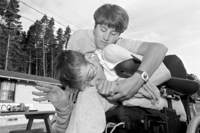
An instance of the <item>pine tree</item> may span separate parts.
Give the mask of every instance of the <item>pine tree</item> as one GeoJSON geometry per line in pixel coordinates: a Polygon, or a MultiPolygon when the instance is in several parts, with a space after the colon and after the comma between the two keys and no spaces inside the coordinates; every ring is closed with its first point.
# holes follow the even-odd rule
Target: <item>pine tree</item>
{"type": "Polygon", "coordinates": [[[26,49],[28,53],[28,73],[31,74],[40,75],[41,68],[40,65],[42,61],[41,59],[42,53],[42,41],[41,37],[42,29],[41,22],[37,20],[33,25],[31,25],[27,33],[27,44],[26,49]],[[34,68],[36,69],[33,69],[34,68]]]}
{"type": "Polygon", "coordinates": [[[54,65],[53,67],[54,57],[54,49],[56,42],[54,34],[54,20],[52,17],[49,21],[49,23],[48,23],[45,36],[46,52],[47,54],[45,62],[46,61],[45,65],[46,63],[47,76],[53,77],[53,71],[54,71],[53,69],[54,65]]]}
{"type": "Polygon", "coordinates": [[[7,0],[0,0],[0,69],[4,69],[5,65],[5,57],[7,41],[7,36],[8,35],[4,34],[7,30],[6,29],[7,24],[6,26],[6,21],[5,14],[7,10],[9,3],[7,0]]]}
{"type": "Polygon", "coordinates": [[[29,62],[28,62],[29,60],[28,59],[29,55],[27,47],[27,35],[25,31],[23,31],[20,36],[21,40],[20,41],[21,46],[20,44],[20,49],[21,49],[19,54],[20,56],[19,60],[21,61],[18,61],[22,63],[18,64],[20,69],[20,72],[27,73],[28,73],[28,68],[29,62]]]}
{"type": "Polygon", "coordinates": [[[65,42],[63,33],[63,29],[59,28],[57,31],[56,40],[57,44],[56,49],[58,51],[62,50],[65,42]]]}
{"type": "Polygon", "coordinates": [[[65,42],[64,47],[65,48],[67,48],[67,45],[70,37],[71,31],[70,27],[68,25],[65,30],[64,37],[65,42]]]}
{"type": "Polygon", "coordinates": [[[6,37],[7,35],[6,50],[4,58],[5,56],[5,65],[4,69],[7,70],[18,70],[16,63],[18,56],[17,57],[18,53],[17,50],[20,50],[18,49],[14,49],[17,48],[19,44],[20,46],[20,35],[22,30],[22,26],[20,21],[19,21],[21,16],[19,14],[18,16],[19,8],[19,2],[16,0],[10,0],[10,2],[8,6],[4,11],[4,15],[6,24],[4,29],[4,33],[6,37]]]}
{"type": "Polygon", "coordinates": [[[48,24],[49,21],[46,15],[44,15],[41,20],[40,23],[41,21],[42,28],[42,32],[41,36],[42,40],[42,60],[43,66],[42,64],[43,72],[43,76],[46,76],[46,46],[44,45],[48,45],[47,44],[45,40],[45,36],[48,24]]]}

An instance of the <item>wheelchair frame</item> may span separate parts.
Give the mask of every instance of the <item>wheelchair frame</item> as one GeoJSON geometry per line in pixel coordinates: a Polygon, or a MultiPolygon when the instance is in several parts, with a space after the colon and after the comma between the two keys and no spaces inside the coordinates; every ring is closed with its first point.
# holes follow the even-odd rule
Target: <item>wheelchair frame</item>
{"type": "MultiPolygon", "coordinates": [[[[197,110],[195,105],[198,101],[191,100],[191,95],[197,91],[193,91],[187,95],[187,93],[183,94],[183,93],[180,92],[176,90],[177,88],[173,89],[168,88],[170,87],[162,86],[160,90],[163,91],[162,87],[163,88],[165,89],[165,93],[167,93],[165,96],[168,102],[168,108],[166,108],[163,112],[166,116],[167,117],[163,120],[155,119],[154,116],[150,116],[144,120],[143,119],[144,127],[148,127],[144,125],[147,125],[151,123],[163,124],[164,133],[171,133],[173,129],[171,129],[170,130],[170,125],[168,120],[166,119],[171,119],[171,120],[176,117],[175,121],[177,118],[174,114],[175,110],[172,107],[172,105],[171,100],[180,98],[181,96],[185,96],[186,100],[185,103],[186,101],[185,109],[187,117],[187,121],[185,123],[185,127],[184,132],[189,133],[199,133],[200,131],[200,114],[198,114],[197,110]],[[156,120],[158,121],[160,122],[156,122],[156,120]],[[170,118],[171,117],[173,118],[170,118]]],[[[112,123],[109,123],[113,126],[109,126],[114,129],[110,130],[110,133],[115,133],[114,130],[119,126],[123,126],[125,129],[125,123],[121,122],[116,124],[112,123]]],[[[189,85],[185,87],[188,89],[191,89],[186,87],[194,87],[199,89],[199,85],[197,82],[193,81],[189,81],[188,84],[189,85]],[[193,82],[194,84],[196,86],[193,86],[193,82]]],[[[187,81],[184,78],[184,80],[180,79],[182,80],[177,82],[187,81]]],[[[177,89],[179,90],[181,86],[175,86],[179,88],[177,89]]],[[[171,84],[170,83],[166,84],[169,85],[171,88],[171,84]]],[[[178,131],[180,132],[180,130],[176,130],[178,131]]],[[[152,133],[152,131],[148,131],[150,132],[152,133]]],[[[182,123],[181,122],[181,121],[178,122],[182,123]]],[[[187,92],[187,90],[185,91],[187,92]]],[[[157,117],[156,115],[155,117],[157,117]]],[[[179,123],[175,123],[177,124],[179,123]]],[[[182,133],[182,129],[181,132],[182,133]]],[[[177,129],[174,129],[175,130],[177,129]]]]}

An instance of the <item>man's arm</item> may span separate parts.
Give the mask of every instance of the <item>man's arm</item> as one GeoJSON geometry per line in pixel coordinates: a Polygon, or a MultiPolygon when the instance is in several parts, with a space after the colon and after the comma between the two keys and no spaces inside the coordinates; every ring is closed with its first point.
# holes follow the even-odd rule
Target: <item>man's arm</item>
{"type": "Polygon", "coordinates": [[[146,71],[148,74],[150,78],[151,76],[155,70],[159,67],[163,60],[168,50],[168,48],[162,44],[158,43],[144,42],[143,42],[139,48],[138,47],[137,53],[141,55],[143,55],[142,63],[141,64],[139,68],[137,69],[144,71],[146,71]]]}
{"type": "MultiPolygon", "coordinates": [[[[116,88],[111,90],[113,90],[112,94],[114,95],[108,95],[107,99],[111,100],[112,101],[118,101],[118,100],[122,101],[130,98],[135,95],[145,82],[141,77],[142,76],[138,73],[136,73],[131,76],[131,77],[121,81],[110,82],[103,80],[105,81],[99,82],[96,87],[102,90],[102,88],[105,89],[109,87],[107,86],[116,86],[116,85],[109,85],[112,84],[117,84],[117,86],[116,88]]],[[[163,45],[158,43],[150,43],[144,42],[138,47],[137,52],[137,54],[143,55],[142,63],[138,69],[142,71],[145,71],[149,76],[150,78],[153,73],[159,66],[162,62],[168,49],[163,45]]]]}

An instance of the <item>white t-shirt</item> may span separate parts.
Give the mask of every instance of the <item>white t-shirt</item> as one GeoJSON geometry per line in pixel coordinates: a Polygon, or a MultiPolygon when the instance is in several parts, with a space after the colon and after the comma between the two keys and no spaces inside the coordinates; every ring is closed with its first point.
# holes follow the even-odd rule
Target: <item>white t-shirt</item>
{"type": "MultiPolygon", "coordinates": [[[[79,31],[75,31],[70,38],[69,43],[68,41],[67,49],[69,50],[73,50],[78,51],[82,53],[93,52],[96,50],[96,46],[94,42],[94,38],[93,31],[91,30],[77,30],[79,31]]],[[[120,38],[117,42],[116,44],[127,49],[128,50],[136,54],[139,47],[141,43],[142,45],[142,41],[136,40],[127,39],[123,38],[120,38]]]]}

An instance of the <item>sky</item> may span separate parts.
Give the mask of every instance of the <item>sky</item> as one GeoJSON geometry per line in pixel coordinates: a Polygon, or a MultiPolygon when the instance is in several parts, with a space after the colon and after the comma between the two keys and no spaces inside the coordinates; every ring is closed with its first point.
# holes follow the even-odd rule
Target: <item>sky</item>
{"type": "Polygon", "coordinates": [[[21,20],[24,30],[28,29],[30,25],[32,25],[34,20],[41,19],[43,13],[50,17],[53,17],[56,21],[56,28],[60,27],[64,29],[68,24],[73,31],[81,29],[93,28],[94,25],[93,16],[94,11],[100,6],[105,3],[117,4],[121,6],[128,12],[130,19],[128,30],[123,33],[122,36],[127,38],[138,39],[146,41],[160,42],[167,46],[169,50],[167,54],[175,54],[181,58],[188,72],[195,74],[200,78],[200,63],[199,59],[200,55],[200,0],[20,0],[20,13],[22,16],[21,20]]]}

